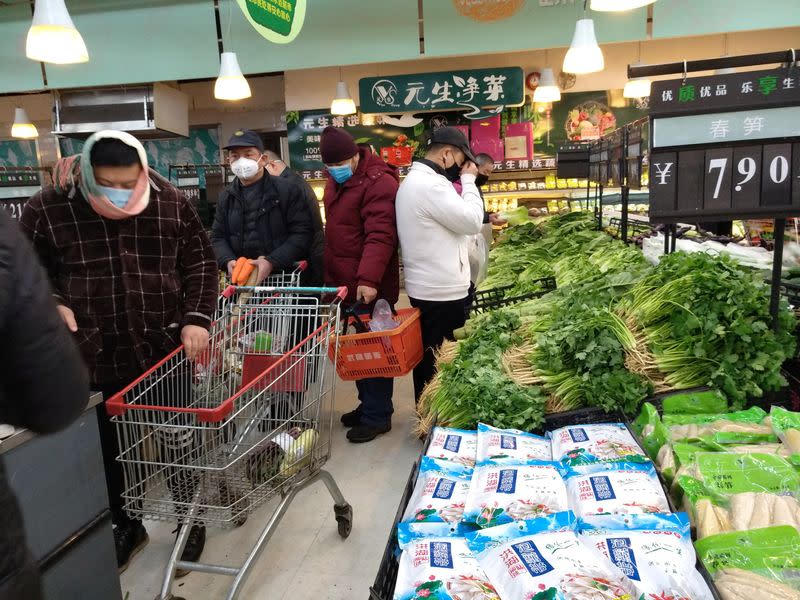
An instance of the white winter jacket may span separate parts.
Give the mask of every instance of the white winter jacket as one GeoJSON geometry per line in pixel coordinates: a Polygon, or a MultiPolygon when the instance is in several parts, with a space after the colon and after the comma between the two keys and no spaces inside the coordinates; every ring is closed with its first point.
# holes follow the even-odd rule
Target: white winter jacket
{"type": "Polygon", "coordinates": [[[406,291],[411,298],[432,301],[451,301],[466,298],[470,283],[470,266],[468,256],[468,237],[480,233],[484,215],[484,206],[473,175],[461,175],[462,195],[457,192],[450,181],[427,165],[415,161],[399,188],[395,202],[397,226],[400,243],[406,291]]]}

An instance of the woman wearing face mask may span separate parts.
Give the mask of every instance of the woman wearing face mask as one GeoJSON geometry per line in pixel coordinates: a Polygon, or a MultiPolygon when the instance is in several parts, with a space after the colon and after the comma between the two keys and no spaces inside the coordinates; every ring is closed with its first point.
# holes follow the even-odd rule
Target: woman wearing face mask
{"type": "MultiPolygon", "coordinates": [[[[375,300],[382,298],[394,306],[399,296],[399,272],[394,204],[398,183],[397,172],[365,146],[357,146],[351,135],[342,129],[328,126],[321,135],[321,155],[329,175],[324,195],[326,226],[324,261],[326,284],[348,287],[348,303],[362,302],[364,311],[371,311],[375,300]]],[[[360,403],[353,411],[342,416],[341,422],[350,429],[347,436],[352,443],[367,442],[391,429],[393,380],[388,378],[373,378],[356,381],[360,403]]]]}
{"type": "Polygon", "coordinates": [[[309,260],[313,238],[312,218],[302,190],[291,180],[272,176],[264,169],[268,161],[264,154],[263,142],[257,132],[250,130],[239,130],[234,133],[225,149],[230,167],[236,178],[221,194],[218,203],[211,237],[219,267],[230,276],[236,260],[240,257],[247,257],[258,270],[256,283],[260,283],[271,274],[294,269],[297,262],[309,260]]]}

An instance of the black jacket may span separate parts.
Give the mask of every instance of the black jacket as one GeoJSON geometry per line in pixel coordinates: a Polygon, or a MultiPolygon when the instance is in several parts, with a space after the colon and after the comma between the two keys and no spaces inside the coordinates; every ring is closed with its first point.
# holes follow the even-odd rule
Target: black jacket
{"type": "MultiPolygon", "coordinates": [[[[0,422],[29,429],[39,433],[49,433],[65,427],[81,414],[89,398],[89,380],[79,352],[58,313],[47,278],[29,242],[6,213],[0,209],[0,422]]],[[[21,515],[0,460],[0,600],[36,598],[38,585],[35,565],[26,549],[21,515]]]]}
{"type": "MultiPolygon", "coordinates": [[[[274,265],[276,271],[291,270],[297,262],[309,259],[312,240],[312,218],[302,191],[299,187],[287,179],[272,177],[265,171],[261,181],[262,201],[256,223],[261,250],[248,258],[264,256],[274,265]]],[[[245,255],[244,232],[245,227],[244,202],[241,183],[237,178],[221,193],[212,230],[211,238],[219,268],[225,271],[228,262],[245,255]]]]}
{"type": "Polygon", "coordinates": [[[304,281],[307,285],[316,286],[322,286],[324,277],[324,227],[320,211],[320,203],[312,188],[305,179],[287,166],[279,176],[292,182],[302,190],[312,218],[313,236],[309,259],[308,274],[304,281]]]}

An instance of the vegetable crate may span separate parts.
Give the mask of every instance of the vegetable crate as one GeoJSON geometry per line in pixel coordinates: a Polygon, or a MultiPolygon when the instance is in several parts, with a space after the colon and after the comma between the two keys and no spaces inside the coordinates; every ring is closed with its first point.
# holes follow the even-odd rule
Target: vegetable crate
{"type": "MultiPolygon", "coordinates": [[[[350,381],[374,377],[399,377],[408,373],[422,360],[423,350],[419,310],[415,308],[397,310],[398,327],[384,331],[341,335],[337,336],[337,343],[328,350],[330,359],[335,363],[340,378],[350,381]]],[[[365,325],[369,323],[369,317],[365,315],[360,317],[360,321],[365,325]]]]}
{"type": "Polygon", "coordinates": [[[478,314],[499,308],[516,304],[527,300],[545,295],[547,293],[556,289],[556,281],[554,277],[544,277],[530,282],[532,286],[539,284],[540,288],[525,294],[510,297],[506,297],[506,293],[515,287],[514,285],[504,286],[486,290],[475,292],[473,302],[470,310],[472,315],[478,314]]]}
{"type": "Polygon", "coordinates": [[[177,569],[228,575],[234,578],[226,599],[237,599],[250,570],[294,497],[304,488],[321,479],[331,493],[340,536],[346,538],[351,531],[352,511],[331,475],[322,468],[330,455],[333,399],[335,376],[326,358],[340,315],[340,306],[347,290],[319,288],[229,287],[223,295],[224,305],[211,331],[209,349],[191,362],[180,347],[105,403],[115,425],[125,480],[124,507],[131,516],[180,523],[182,527],[167,565],[159,600],[170,600],[173,580],[177,569]],[[224,527],[241,526],[260,505],[278,494],[281,499],[254,546],[240,567],[179,561],[193,522],[224,527]],[[329,304],[321,300],[333,296],[329,304]]]}

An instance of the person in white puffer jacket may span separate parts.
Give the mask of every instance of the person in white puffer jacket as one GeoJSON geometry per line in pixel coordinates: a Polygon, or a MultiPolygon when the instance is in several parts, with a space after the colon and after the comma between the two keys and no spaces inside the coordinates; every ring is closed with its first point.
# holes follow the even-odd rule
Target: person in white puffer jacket
{"type": "Polygon", "coordinates": [[[424,387],[435,373],[435,352],[445,339],[453,339],[453,331],[465,323],[464,305],[470,285],[470,267],[468,253],[468,239],[481,231],[484,218],[484,205],[475,181],[478,171],[466,137],[458,128],[446,127],[434,131],[427,143],[427,155],[412,165],[406,178],[400,185],[395,204],[406,290],[412,305],[421,311],[422,338],[425,351],[422,361],[413,371],[414,387],[417,402],[424,387]],[[460,178],[461,194],[452,186],[460,178]]]}

